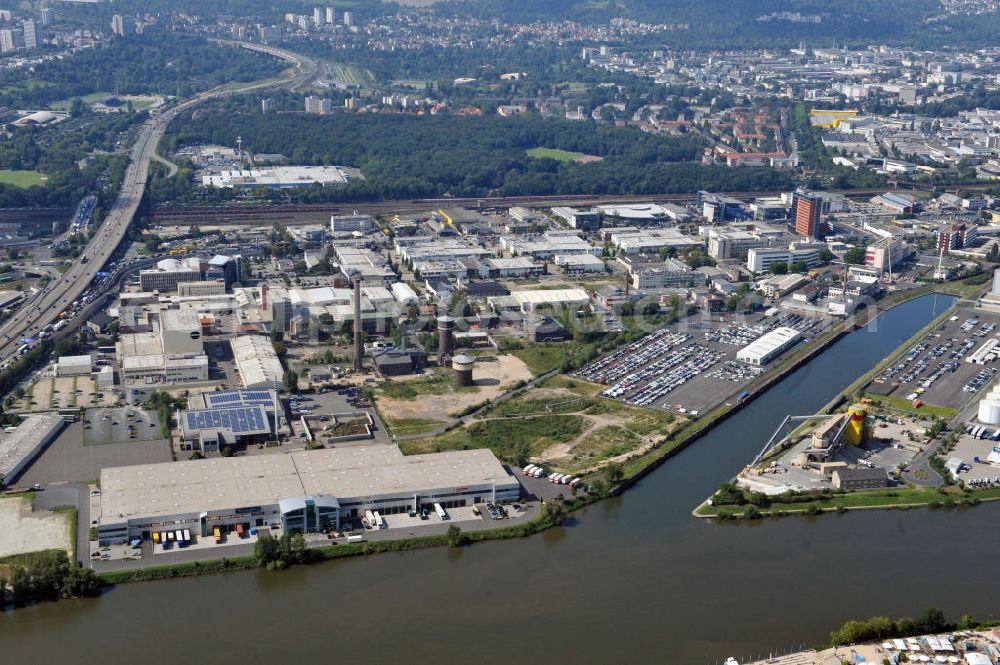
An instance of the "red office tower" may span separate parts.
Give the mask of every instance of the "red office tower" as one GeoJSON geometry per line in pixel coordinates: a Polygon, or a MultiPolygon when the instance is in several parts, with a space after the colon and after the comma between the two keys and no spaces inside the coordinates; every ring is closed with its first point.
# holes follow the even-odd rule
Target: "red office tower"
{"type": "Polygon", "coordinates": [[[821,234],[821,200],[817,197],[806,194],[796,193],[793,198],[795,219],[795,233],[800,236],[817,237],[821,234]]]}

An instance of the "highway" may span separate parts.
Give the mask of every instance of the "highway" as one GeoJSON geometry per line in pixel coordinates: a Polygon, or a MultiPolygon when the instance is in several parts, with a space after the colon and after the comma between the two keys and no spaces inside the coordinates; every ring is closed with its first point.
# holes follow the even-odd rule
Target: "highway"
{"type": "Polygon", "coordinates": [[[213,99],[281,85],[297,87],[313,79],[318,69],[317,62],[303,56],[269,46],[231,42],[219,42],[231,46],[237,45],[285,60],[295,65],[297,73],[289,78],[271,78],[247,84],[225,85],[201,93],[151,116],[141,127],[131,151],[129,162],[118,197],[77,261],[62,275],[31,296],[6,323],[0,326],[0,367],[15,355],[23,337],[36,338],[43,326],[56,322],[61,312],[82,297],[98,271],[102,269],[124,238],[144,195],[150,164],[158,144],[170,122],[180,114],[197,105],[213,99]]]}

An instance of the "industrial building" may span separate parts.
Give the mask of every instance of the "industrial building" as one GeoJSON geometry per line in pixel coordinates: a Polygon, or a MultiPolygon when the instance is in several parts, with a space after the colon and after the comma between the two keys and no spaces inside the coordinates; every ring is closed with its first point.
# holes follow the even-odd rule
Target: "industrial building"
{"type": "Polygon", "coordinates": [[[231,340],[231,345],[236,368],[239,373],[243,387],[248,389],[261,388],[270,388],[281,382],[283,378],[283,368],[269,339],[262,335],[248,335],[237,337],[231,340]]]}
{"type": "Polygon", "coordinates": [[[747,204],[737,199],[720,194],[700,191],[697,193],[696,206],[701,211],[704,218],[710,222],[718,222],[735,219],[745,219],[749,214],[747,204]]]}
{"type": "Polygon", "coordinates": [[[182,449],[209,452],[218,452],[225,446],[241,447],[274,439],[285,424],[283,408],[274,390],[254,390],[233,389],[196,394],[189,398],[189,409],[179,412],[178,417],[182,438],[182,449]]]}
{"type": "Polygon", "coordinates": [[[176,291],[178,283],[183,282],[201,281],[203,277],[201,263],[199,259],[192,257],[181,260],[175,259],[164,259],[158,262],[155,268],[140,270],[139,274],[141,290],[145,292],[159,291],[163,293],[176,291]]]}
{"type": "Polygon", "coordinates": [[[544,272],[544,265],[535,261],[529,257],[514,257],[512,258],[494,258],[486,259],[483,263],[484,270],[480,273],[481,277],[514,279],[521,278],[529,278],[541,276],[544,272]]]}
{"type": "Polygon", "coordinates": [[[681,260],[668,258],[661,263],[641,266],[631,272],[632,287],[638,290],[649,291],[672,288],[704,286],[706,279],[704,273],[692,269],[681,260]]]}
{"type": "Polygon", "coordinates": [[[331,215],[330,220],[330,231],[335,234],[340,233],[364,233],[368,231],[372,228],[375,219],[370,215],[356,213],[344,215],[331,215]]]}
{"type": "Polygon", "coordinates": [[[224,295],[226,292],[226,283],[222,280],[213,280],[209,281],[177,282],[177,295],[183,297],[203,297],[217,295],[224,295]]]}
{"type": "Polygon", "coordinates": [[[489,450],[471,450],[404,456],[396,446],[380,445],[292,452],[288,454],[233,457],[109,468],[101,470],[101,517],[97,520],[100,544],[125,543],[132,539],[149,538],[153,530],[186,528],[206,538],[218,526],[226,529],[235,524],[279,527],[284,530],[310,532],[339,528],[372,510],[390,514],[440,506],[447,508],[519,499],[520,485],[489,450]]]}
{"type": "Polygon", "coordinates": [[[776,358],[800,341],[802,335],[795,329],[788,327],[779,327],[763,335],[737,352],[737,360],[753,365],[762,366],[776,358]]]}
{"type": "Polygon", "coordinates": [[[56,375],[60,377],[71,376],[89,376],[93,369],[93,357],[89,354],[85,355],[69,356],[62,356],[58,359],[56,369],[56,375]]]}
{"type": "Polygon", "coordinates": [[[198,313],[192,309],[178,310],[161,310],[158,315],[159,321],[157,330],[121,335],[116,345],[117,353],[125,379],[150,382],[208,381],[208,359],[203,350],[202,323],[198,313]]]}
{"type": "Polygon", "coordinates": [[[679,251],[703,246],[701,239],[686,236],[674,228],[645,230],[625,229],[617,230],[611,233],[610,240],[623,254],[650,253],[655,253],[664,248],[672,248],[679,251]]]}
{"type": "Polygon", "coordinates": [[[0,439],[0,487],[12,485],[18,478],[58,435],[66,425],[66,421],[60,416],[53,414],[33,414],[26,417],[15,430],[0,439]]]}
{"type": "Polygon", "coordinates": [[[788,268],[794,263],[802,263],[807,267],[812,267],[820,264],[820,254],[826,246],[819,244],[790,249],[774,248],[756,248],[748,250],[746,268],[754,273],[766,273],[771,271],[773,264],[782,263],[788,268]]]}
{"type": "Polygon", "coordinates": [[[590,254],[568,255],[557,254],[554,258],[555,264],[563,269],[568,274],[601,273],[607,270],[604,260],[597,256],[590,254]]]}
{"type": "Polygon", "coordinates": [[[217,173],[202,175],[202,186],[222,188],[256,188],[260,187],[274,189],[301,187],[308,187],[313,185],[330,186],[343,185],[355,178],[364,179],[358,170],[340,166],[276,166],[261,169],[239,170],[224,170],[217,173]]]}
{"type": "Polygon", "coordinates": [[[566,307],[576,308],[590,304],[590,298],[586,291],[580,288],[567,288],[563,289],[546,289],[514,291],[508,296],[487,297],[487,302],[496,312],[507,311],[520,311],[524,313],[530,313],[540,308],[547,308],[556,309],[566,307]]]}
{"type": "Polygon", "coordinates": [[[850,491],[888,488],[888,476],[885,468],[873,468],[861,467],[859,468],[837,468],[833,470],[831,477],[833,486],[839,490],[850,491]]]}
{"type": "Polygon", "coordinates": [[[551,213],[563,220],[570,226],[576,229],[591,231],[598,229],[601,225],[601,212],[593,208],[584,210],[565,206],[551,208],[551,213]]]}

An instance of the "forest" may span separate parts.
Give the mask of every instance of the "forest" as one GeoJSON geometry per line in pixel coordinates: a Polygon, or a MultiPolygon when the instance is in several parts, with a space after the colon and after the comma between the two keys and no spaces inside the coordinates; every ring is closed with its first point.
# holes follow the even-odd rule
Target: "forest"
{"type": "Polygon", "coordinates": [[[100,92],[123,94],[156,94],[185,96],[230,81],[249,81],[275,75],[288,65],[272,57],[242,49],[217,45],[202,38],[175,33],[153,32],[123,40],[112,40],[99,46],[83,50],[70,57],[46,61],[33,69],[27,83],[23,69],[0,70],[0,105],[15,108],[39,108],[53,102],[100,92]]]}
{"type": "MultiPolygon", "coordinates": [[[[696,164],[704,144],[695,136],[665,137],[630,128],[543,118],[533,114],[512,118],[493,116],[421,116],[370,114],[340,114],[325,116],[259,114],[249,99],[229,101],[229,106],[179,118],[163,138],[169,152],[185,145],[211,143],[231,146],[238,135],[252,152],[283,153],[295,164],[333,164],[359,167],[366,179],[341,188],[307,188],[290,195],[297,201],[343,201],[418,198],[444,196],[583,194],[655,194],[706,189],[749,190],[778,189],[790,186],[790,175],[766,169],[732,169],[696,164]],[[530,157],[526,151],[539,146],[601,157],[600,161],[585,164],[530,157]]],[[[197,187],[190,183],[154,181],[156,200],[206,200],[197,187]]],[[[282,198],[290,196],[285,190],[267,195],[282,198]]]]}

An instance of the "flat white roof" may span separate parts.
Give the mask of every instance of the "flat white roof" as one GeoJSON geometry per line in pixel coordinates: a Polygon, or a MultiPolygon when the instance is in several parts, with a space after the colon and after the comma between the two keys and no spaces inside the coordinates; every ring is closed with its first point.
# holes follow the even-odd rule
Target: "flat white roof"
{"type": "Polygon", "coordinates": [[[61,356],[58,360],[59,367],[90,367],[92,362],[92,357],[89,355],[61,356]]]}
{"type": "Polygon", "coordinates": [[[0,440],[0,475],[6,476],[20,465],[25,458],[32,454],[39,445],[55,431],[62,428],[65,423],[60,416],[47,414],[36,414],[29,416],[19,425],[15,431],[0,440]]]}
{"type": "Polygon", "coordinates": [[[489,449],[469,450],[404,456],[395,445],[377,445],[226,458],[161,463],[102,469],[101,475],[102,523],[149,517],[194,514],[205,511],[274,504],[284,498],[317,495],[334,496],[341,500],[355,498],[367,500],[373,496],[393,494],[414,494],[441,489],[488,485],[507,486],[516,482],[489,449]]]}
{"type": "Polygon", "coordinates": [[[580,288],[567,288],[565,289],[545,289],[513,291],[510,295],[522,304],[551,304],[581,302],[589,302],[589,296],[585,290],[580,288]]]}
{"type": "Polygon", "coordinates": [[[796,330],[789,327],[779,327],[766,333],[739,351],[736,357],[741,358],[745,357],[764,358],[798,340],[802,335],[796,330]]]}

